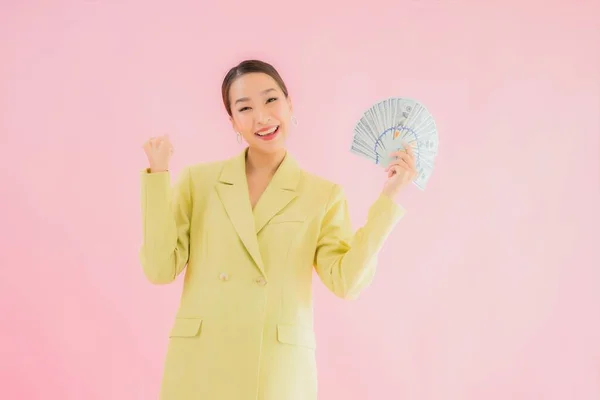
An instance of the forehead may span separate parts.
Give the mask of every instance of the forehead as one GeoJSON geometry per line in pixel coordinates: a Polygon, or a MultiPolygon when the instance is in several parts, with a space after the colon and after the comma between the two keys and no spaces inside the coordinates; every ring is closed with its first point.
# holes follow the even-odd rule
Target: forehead
{"type": "Polygon", "coordinates": [[[251,97],[260,96],[263,91],[270,89],[280,90],[279,86],[273,78],[267,74],[263,73],[249,73],[235,79],[230,88],[230,96],[234,102],[238,97],[251,97]]]}

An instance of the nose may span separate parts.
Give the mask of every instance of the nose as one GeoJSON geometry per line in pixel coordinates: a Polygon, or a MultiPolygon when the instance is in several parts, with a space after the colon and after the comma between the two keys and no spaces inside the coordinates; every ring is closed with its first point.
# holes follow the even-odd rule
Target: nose
{"type": "Polygon", "coordinates": [[[262,108],[257,110],[257,122],[262,125],[264,125],[268,123],[271,119],[270,115],[269,114],[265,109],[262,108]]]}

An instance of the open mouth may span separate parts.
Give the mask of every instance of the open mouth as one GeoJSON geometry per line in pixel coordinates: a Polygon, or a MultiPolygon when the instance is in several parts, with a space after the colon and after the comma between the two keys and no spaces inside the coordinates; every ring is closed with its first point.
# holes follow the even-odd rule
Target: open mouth
{"type": "Polygon", "coordinates": [[[279,132],[279,126],[276,126],[265,130],[261,130],[261,131],[255,133],[256,136],[263,140],[272,140],[279,132]]]}

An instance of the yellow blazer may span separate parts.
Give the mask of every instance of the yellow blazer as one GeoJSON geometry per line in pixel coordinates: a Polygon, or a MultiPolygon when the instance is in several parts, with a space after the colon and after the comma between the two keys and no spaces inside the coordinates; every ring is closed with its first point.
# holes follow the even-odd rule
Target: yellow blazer
{"type": "Polygon", "coordinates": [[[390,231],[404,214],[404,209],[383,194],[371,205],[365,225],[355,233],[352,229],[346,199],[340,186],[302,170],[291,155],[287,155],[254,209],[250,206],[245,169],[245,151],[225,161],[197,164],[183,169],[176,184],[171,188],[169,172],[141,174],[141,203],[143,219],[143,241],[139,255],[144,274],[153,284],[165,284],[173,281],[187,266],[180,306],[170,331],[160,396],[164,400],[315,400],[317,396],[312,290],[313,267],[324,285],[337,296],[346,299],[355,298],[373,279],[378,253],[390,231]]]}

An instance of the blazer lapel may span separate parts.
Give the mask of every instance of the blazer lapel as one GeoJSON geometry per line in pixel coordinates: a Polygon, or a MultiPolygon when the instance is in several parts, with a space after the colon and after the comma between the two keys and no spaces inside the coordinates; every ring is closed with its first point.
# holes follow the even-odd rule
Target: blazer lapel
{"type": "Polygon", "coordinates": [[[295,160],[288,152],[255,207],[254,212],[254,222],[257,235],[270,220],[274,216],[287,206],[290,202],[298,196],[297,188],[301,174],[301,170],[295,160]]]}
{"type": "Polygon", "coordinates": [[[245,164],[246,150],[238,156],[233,158],[226,162],[220,176],[217,186],[217,191],[223,205],[240,239],[260,271],[264,276],[265,270],[258,243],[257,235],[269,221],[274,216],[287,206],[298,195],[297,188],[301,175],[301,171],[295,159],[288,153],[278,168],[269,184],[259,199],[253,211],[250,203],[247,179],[245,171],[245,164]]]}
{"type": "Polygon", "coordinates": [[[248,252],[260,271],[264,274],[264,268],[263,261],[261,256],[255,231],[255,223],[253,213],[250,202],[247,181],[245,171],[245,150],[242,154],[226,162],[223,169],[217,185],[217,191],[223,205],[240,239],[248,252]]]}

